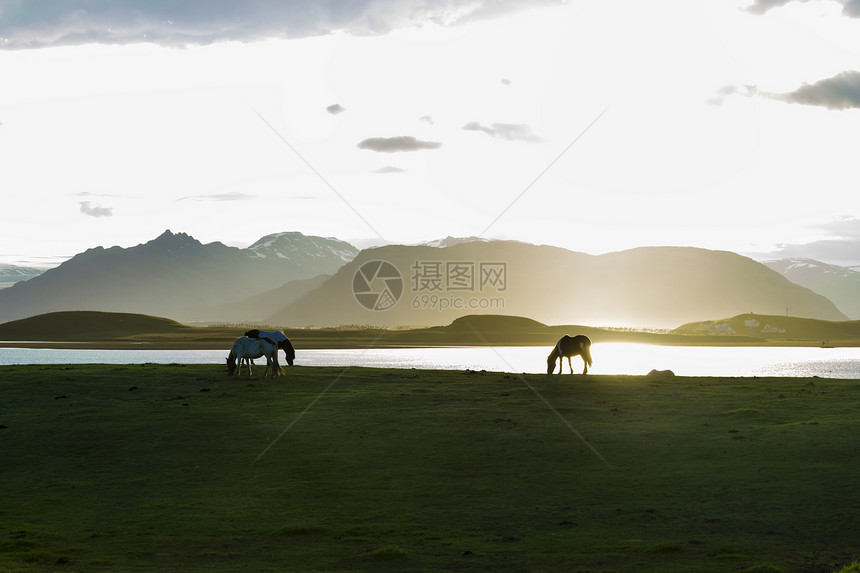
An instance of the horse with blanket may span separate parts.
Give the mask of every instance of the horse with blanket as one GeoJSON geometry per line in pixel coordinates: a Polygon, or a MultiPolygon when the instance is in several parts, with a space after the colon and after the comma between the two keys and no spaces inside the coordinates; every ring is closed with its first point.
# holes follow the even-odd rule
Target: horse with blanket
{"type": "Polygon", "coordinates": [[[247,363],[249,377],[252,373],[252,359],[266,357],[267,365],[263,377],[267,375],[271,368],[273,377],[281,374],[282,370],[277,360],[278,348],[277,344],[269,338],[257,338],[241,337],[235,341],[226,360],[228,373],[235,377],[239,376],[243,360],[247,363]]]}
{"type": "Polygon", "coordinates": [[[288,365],[292,366],[295,359],[295,351],[291,343],[284,333],[280,331],[268,331],[256,329],[253,329],[246,332],[245,336],[252,339],[263,338],[267,338],[275,342],[278,348],[284,350],[286,360],[288,365]]]}

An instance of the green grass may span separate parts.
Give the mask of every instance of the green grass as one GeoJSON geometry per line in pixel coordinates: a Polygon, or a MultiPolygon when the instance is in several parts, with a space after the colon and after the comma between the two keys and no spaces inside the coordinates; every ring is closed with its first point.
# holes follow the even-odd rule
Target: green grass
{"type": "Polygon", "coordinates": [[[0,372],[0,539],[0,571],[684,571],[836,571],[860,559],[860,458],[860,383],[851,380],[674,378],[518,375],[494,373],[292,367],[285,379],[228,378],[220,365],[10,366],[0,372]]]}

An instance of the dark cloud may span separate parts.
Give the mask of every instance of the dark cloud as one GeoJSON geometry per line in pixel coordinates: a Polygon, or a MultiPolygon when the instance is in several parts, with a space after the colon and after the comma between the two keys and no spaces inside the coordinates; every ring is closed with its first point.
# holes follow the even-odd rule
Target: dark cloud
{"type": "Polygon", "coordinates": [[[3,2],[0,12],[0,47],[23,48],[91,43],[119,44],[149,42],[170,46],[205,44],[220,41],[252,41],[267,38],[299,38],[341,31],[357,34],[380,34],[398,28],[432,22],[442,25],[451,25],[470,20],[489,18],[538,6],[559,4],[561,0],[541,0],[533,2],[518,0],[397,0],[386,2],[375,0],[333,0],[324,3],[301,0],[184,0],[175,2],[148,0],[40,0],[3,2]]]}
{"type": "Polygon", "coordinates": [[[482,125],[478,122],[470,122],[461,129],[472,131],[479,131],[490,135],[491,137],[510,141],[520,141],[532,143],[543,141],[539,137],[534,134],[529,126],[521,124],[494,123],[489,126],[482,125]]]}
{"type": "Polygon", "coordinates": [[[845,71],[833,77],[810,84],[805,83],[795,91],[784,94],[770,94],[771,97],[792,103],[825,107],[829,109],[841,109],[860,108],[860,71],[845,71]]]}
{"type": "Polygon", "coordinates": [[[335,115],[342,113],[347,110],[339,104],[332,104],[325,108],[328,113],[335,115]]]}
{"type": "Polygon", "coordinates": [[[441,147],[441,143],[437,142],[419,140],[411,136],[396,136],[387,138],[382,137],[370,138],[364,140],[358,143],[356,147],[373,151],[390,153],[395,152],[406,152],[430,149],[437,149],[441,147]]]}
{"type": "Polygon", "coordinates": [[[819,225],[814,228],[825,232],[830,238],[803,244],[779,244],[779,250],[768,255],[777,258],[807,258],[841,266],[852,267],[860,267],[860,218],[846,217],[827,224],[819,225]]]}
{"type": "Polygon", "coordinates": [[[762,15],[772,9],[786,4],[794,0],[755,0],[751,5],[746,8],[747,12],[758,15],[762,15]]]}
{"type": "Polygon", "coordinates": [[[735,93],[742,93],[747,96],[758,96],[790,103],[824,107],[833,110],[860,109],[860,71],[848,70],[827,79],[820,80],[811,84],[805,83],[792,92],[782,93],[771,92],[760,89],[756,86],[744,86],[742,91],[739,87],[730,86],[722,87],[708,103],[720,105],[729,96],[735,93]]]}
{"type": "Polygon", "coordinates": [[[102,217],[110,217],[114,214],[112,208],[107,208],[99,206],[92,206],[90,201],[79,202],[80,208],[80,212],[84,215],[97,218],[102,217]]]}
{"type": "MultiPolygon", "coordinates": [[[[760,15],[764,14],[770,10],[790,3],[795,1],[805,2],[809,0],[755,0],[752,4],[745,9],[750,13],[760,15]]],[[[842,12],[844,16],[856,18],[860,17],[860,0],[836,0],[844,6],[842,12]]]]}

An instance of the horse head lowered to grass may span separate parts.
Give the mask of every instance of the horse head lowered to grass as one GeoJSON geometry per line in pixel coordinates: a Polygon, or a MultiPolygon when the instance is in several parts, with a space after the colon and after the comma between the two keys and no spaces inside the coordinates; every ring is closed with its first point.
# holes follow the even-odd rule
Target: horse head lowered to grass
{"type": "MultiPolygon", "coordinates": [[[[278,347],[276,343],[270,339],[266,338],[254,338],[242,337],[235,341],[226,360],[228,372],[231,375],[237,377],[240,373],[243,360],[264,357],[266,358],[267,364],[263,377],[265,377],[271,368],[273,377],[282,373],[281,368],[277,361],[278,347]]],[[[248,371],[249,377],[252,373],[251,368],[251,361],[247,360],[248,371]]]]}
{"type": "Polygon", "coordinates": [[[268,331],[256,329],[253,329],[246,332],[245,336],[253,339],[262,338],[267,338],[275,342],[278,348],[284,350],[287,363],[289,366],[293,366],[295,358],[295,351],[289,339],[280,331],[268,331]]]}
{"type": "Polygon", "coordinates": [[[581,356],[584,363],[584,369],[582,374],[587,374],[588,367],[592,365],[592,359],[590,350],[591,346],[591,341],[586,335],[578,335],[571,337],[565,334],[557,343],[547,358],[547,374],[552,374],[555,369],[556,361],[559,360],[559,373],[562,373],[563,367],[563,360],[566,356],[572,374],[571,356],[581,356]]]}

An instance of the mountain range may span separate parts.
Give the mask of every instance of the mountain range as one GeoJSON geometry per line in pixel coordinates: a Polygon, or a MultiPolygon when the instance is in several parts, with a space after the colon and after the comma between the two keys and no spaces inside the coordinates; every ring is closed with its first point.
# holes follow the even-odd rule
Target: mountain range
{"type": "Polygon", "coordinates": [[[30,267],[24,267],[13,265],[0,265],[0,289],[7,288],[18,282],[25,281],[41,274],[44,270],[30,267]]]}
{"type": "Polygon", "coordinates": [[[449,238],[421,245],[392,245],[360,251],[344,241],[289,232],[265,236],[245,250],[214,242],[205,245],[185,234],[167,231],[154,240],[129,248],[91,248],[57,267],[0,291],[0,322],[61,310],[93,310],[140,313],[168,317],[179,321],[250,322],[291,327],[382,326],[430,326],[446,324],[465,314],[515,314],[550,324],[580,324],[658,328],[673,328],[685,323],[747,313],[786,315],[835,321],[847,320],[853,306],[838,307],[824,296],[791,281],[772,268],[735,253],[687,247],[646,247],[595,256],[551,246],[505,241],[449,238]]]}
{"type": "MultiPolygon", "coordinates": [[[[248,298],[284,286],[287,282],[331,274],[359,252],[350,244],[336,239],[308,236],[298,233],[280,233],[264,237],[246,249],[227,246],[219,242],[203,244],[184,233],[173,233],[168,230],[154,240],[129,248],[114,247],[90,249],[39,275],[0,291],[0,322],[60,310],[94,310],[150,314],[188,321],[211,319],[219,307],[241,308],[248,298]]],[[[278,300],[275,296],[257,315],[249,308],[245,310],[255,318],[260,318],[282,307],[290,299],[278,300]]]]}
{"type": "Polygon", "coordinates": [[[854,269],[832,265],[809,259],[784,259],[775,261],[768,261],[763,264],[778,272],[793,282],[806,287],[830,299],[836,306],[841,311],[852,319],[860,319],[860,272],[854,269]]]}
{"type": "Polygon", "coordinates": [[[465,314],[488,313],[524,316],[549,324],[573,324],[671,328],[692,321],[751,312],[838,321],[848,319],[828,299],[794,283],[760,263],[734,253],[686,247],[645,247],[595,256],[554,247],[507,241],[457,243],[445,248],[394,245],[365,250],[319,286],[268,319],[273,324],[323,327],[340,325],[415,326],[446,324],[465,314]]]}

